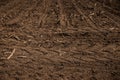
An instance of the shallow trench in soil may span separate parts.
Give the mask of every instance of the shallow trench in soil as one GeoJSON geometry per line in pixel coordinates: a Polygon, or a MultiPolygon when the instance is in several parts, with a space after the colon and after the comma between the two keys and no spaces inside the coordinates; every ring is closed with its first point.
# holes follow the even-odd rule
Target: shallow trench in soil
{"type": "Polygon", "coordinates": [[[107,9],[100,3],[93,0],[92,1],[86,0],[10,0],[0,0],[0,80],[120,80],[120,16],[115,14],[107,9]]]}

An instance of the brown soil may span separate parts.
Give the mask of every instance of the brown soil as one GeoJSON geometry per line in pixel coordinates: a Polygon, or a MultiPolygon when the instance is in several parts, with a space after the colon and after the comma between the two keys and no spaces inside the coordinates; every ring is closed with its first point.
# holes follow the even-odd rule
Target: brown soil
{"type": "Polygon", "coordinates": [[[93,0],[35,0],[10,0],[12,1],[6,0],[0,0],[0,39],[0,80],[120,80],[120,17],[112,13],[111,13],[98,2],[97,3],[93,0]]]}

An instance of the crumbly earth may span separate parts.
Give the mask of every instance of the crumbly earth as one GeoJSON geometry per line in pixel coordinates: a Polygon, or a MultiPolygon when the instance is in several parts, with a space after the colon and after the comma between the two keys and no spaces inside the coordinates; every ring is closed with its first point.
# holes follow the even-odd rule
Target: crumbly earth
{"type": "Polygon", "coordinates": [[[93,0],[36,0],[0,0],[0,80],[120,80],[120,16],[115,14],[106,8],[100,3],[93,0]]]}

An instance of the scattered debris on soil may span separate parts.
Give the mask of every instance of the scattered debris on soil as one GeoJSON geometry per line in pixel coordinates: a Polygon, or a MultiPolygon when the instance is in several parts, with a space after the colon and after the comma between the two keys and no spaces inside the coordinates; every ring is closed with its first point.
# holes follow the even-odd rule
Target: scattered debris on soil
{"type": "Polygon", "coordinates": [[[96,0],[39,0],[0,0],[0,80],[120,80],[120,16],[115,13],[114,9],[109,9],[99,2],[96,2],[96,0]]]}

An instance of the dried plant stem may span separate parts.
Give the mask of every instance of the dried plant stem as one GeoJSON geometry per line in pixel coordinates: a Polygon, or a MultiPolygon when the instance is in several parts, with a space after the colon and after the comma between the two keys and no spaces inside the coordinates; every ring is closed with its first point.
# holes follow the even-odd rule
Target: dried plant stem
{"type": "Polygon", "coordinates": [[[8,60],[12,57],[15,52],[16,49],[14,48],[10,55],[7,57],[8,60]]]}

